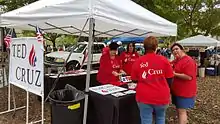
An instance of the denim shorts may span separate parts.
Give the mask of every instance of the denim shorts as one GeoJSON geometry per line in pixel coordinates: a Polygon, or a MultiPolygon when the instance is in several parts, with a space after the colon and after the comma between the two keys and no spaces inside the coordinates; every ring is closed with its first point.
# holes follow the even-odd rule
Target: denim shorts
{"type": "Polygon", "coordinates": [[[195,102],[195,97],[191,97],[189,98],[177,96],[172,95],[172,102],[176,107],[177,108],[182,109],[180,108],[185,109],[187,109],[194,108],[195,102]]]}

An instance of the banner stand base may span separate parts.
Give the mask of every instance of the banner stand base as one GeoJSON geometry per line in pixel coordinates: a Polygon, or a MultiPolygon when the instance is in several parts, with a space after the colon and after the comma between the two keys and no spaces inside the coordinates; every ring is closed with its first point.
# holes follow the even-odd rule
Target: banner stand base
{"type": "Polygon", "coordinates": [[[21,106],[23,107],[20,107],[12,109],[6,111],[0,112],[0,115],[4,114],[15,111],[26,108],[26,106],[21,106]]]}

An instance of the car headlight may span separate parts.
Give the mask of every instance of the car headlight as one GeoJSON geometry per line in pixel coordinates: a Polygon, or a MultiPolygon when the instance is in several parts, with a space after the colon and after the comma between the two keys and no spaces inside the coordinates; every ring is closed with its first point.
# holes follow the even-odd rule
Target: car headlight
{"type": "Polygon", "coordinates": [[[65,61],[66,60],[61,58],[57,58],[53,61],[59,63],[64,63],[65,61]]]}

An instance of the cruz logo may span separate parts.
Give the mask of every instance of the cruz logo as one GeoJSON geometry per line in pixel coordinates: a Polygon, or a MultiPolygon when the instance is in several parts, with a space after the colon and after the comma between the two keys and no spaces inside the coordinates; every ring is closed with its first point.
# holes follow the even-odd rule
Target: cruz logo
{"type": "Polygon", "coordinates": [[[33,44],[29,55],[29,64],[34,67],[36,66],[36,62],[37,60],[35,50],[33,44]]]}
{"type": "Polygon", "coordinates": [[[142,79],[146,79],[147,77],[147,73],[144,71],[142,74],[142,79]]]}

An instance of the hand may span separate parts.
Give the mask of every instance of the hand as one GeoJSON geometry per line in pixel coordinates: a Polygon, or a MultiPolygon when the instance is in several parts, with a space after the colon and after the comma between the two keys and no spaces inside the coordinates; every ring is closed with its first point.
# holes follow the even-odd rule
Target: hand
{"type": "Polygon", "coordinates": [[[114,71],[113,70],[112,74],[117,77],[120,75],[120,74],[114,71]]]}
{"type": "Polygon", "coordinates": [[[177,74],[174,70],[173,73],[175,77],[177,74]]]}
{"type": "Polygon", "coordinates": [[[120,70],[120,74],[122,75],[126,75],[126,72],[122,70],[120,70]]]}

